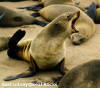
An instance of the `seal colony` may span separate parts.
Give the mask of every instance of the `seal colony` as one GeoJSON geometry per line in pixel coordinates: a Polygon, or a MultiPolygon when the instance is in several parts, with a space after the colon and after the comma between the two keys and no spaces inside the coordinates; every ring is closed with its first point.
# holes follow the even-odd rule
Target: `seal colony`
{"type": "Polygon", "coordinates": [[[64,54],[65,52],[64,47],[64,43],[67,37],[73,32],[77,32],[74,26],[75,22],[79,19],[80,11],[78,11],[73,13],[74,12],[65,13],[59,16],[46,26],[38,34],[35,38],[36,39],[27,41],[17,44],[20,40],[25,35],[25,31],[18,30],[11,38],[9,41],[8,46],[8,56],[12,58],[20,59],[20,58],[29,62],[30,62],[31,66],[30,65],[30,70],[29,70],[25,73],[20,74],[16,76],[11,76],[4,79],[5,81],[14,80],[14,79],[27,77],[35,75],[38,70],[48,70],[53,69],[57,67],[58,68],[59,66],[59,70],[64,74],[66,73],[67,69],[65,66],[64,61],[64,54]]]}
{"type": "Polygon", "coordinates": [[[80,15],[78,20],[76,21],[75,26],[76,30],[80,32],[76,33],[73,33],[70,37],[72,41],[72,43],[78,45],[82,43],[92,37],[95,32],[95,25],[92,19],[88,16],[83,11],[78,8],[74,6],[66,5],[51,5],[49,6],[48,6],[42,9],[37,13],[35,14],[39,14],[44,18],[49,21],[52,21],[53,20],[58,16],[65,12],[69,13],[70,12],[80,11],[80,15]]]}
{"type": "MultiPolygon", "coordinates": [[[[37,5],[28,6],[24,7],[19,7],[19,9],[21,9],[25,8],[29,10],[32,10],[37,11],[41,10],[41,9],[51,5],[57,4],[64,5],[69,5],[74,6],[79,8],[83,11],[89,16],[97,23],[100,22],[100,20],[98,22],[98,19],[100,19],[100,16],[98,13],[100,12],[95,8],[97,7],[98,8],[96,4],[96,3],[93,2],[90,6],[85,8],[81,7],[77,1],[69,0],[42,0],[44,1],[39,1],[41,2],[37,5]]],[[[63,10],[63,9],[62,8],[62,10],[63,10]]]]}
{"type": "Polygon", "coordinates": [[[58,88],[100,88],[100,60],[94,60],[90,61],[81,65],[80,65],[76,67],[71,70],[65,75],[63,77],[59,83],[58,88]]]}

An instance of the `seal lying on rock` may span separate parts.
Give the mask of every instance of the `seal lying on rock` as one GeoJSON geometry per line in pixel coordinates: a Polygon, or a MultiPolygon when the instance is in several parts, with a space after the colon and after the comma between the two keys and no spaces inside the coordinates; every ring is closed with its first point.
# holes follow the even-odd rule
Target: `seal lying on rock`
{"type": "Polygon", "coordinates": [[[100,60],[94,60],[90,61],[81,65],[80,65],[76,67],[71,70],[65,75],[63,77],[59,83],[58,88],[100,88],[100,60]]]}
{"type": "Polygon", "coordinates": [[[28,72],[20,74],[16,76],[11,76],[6,78],[5,81],[13,80],[19,78],[28,77],[33,75],[36,74],[37,71],[42,70],[50,70],[56,68],[57,68],[64,74],[67,70],[64,63],[65,49],[64,43],[66,39],[72,32],[76,32],[76,30],[74,26],[75,22],[79,19],[80,12],[79,11],[74,13],[73,12],[68,14],[69,13],[65,13],[61,15],[55,19],[41,30],[35,38],[36,39],[27,41],[17,44],[20,40],[25,34],[25,31],[18,30],[12,37],[9,42],[8,45],[9,46],[8,51],[8,56],[12,58],[22,59],[27,61],[30,62],[31,66],[29,71],[28,69],[28,72]]]}

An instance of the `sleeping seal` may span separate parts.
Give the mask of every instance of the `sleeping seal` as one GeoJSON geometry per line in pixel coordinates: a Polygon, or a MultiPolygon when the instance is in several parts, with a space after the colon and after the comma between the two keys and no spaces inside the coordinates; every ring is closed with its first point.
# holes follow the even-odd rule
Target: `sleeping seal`
{"type": "Polygon", "coordinates": [[[78,8],[74,6],[66,5],[51,5],[49,6],[48,6],[40,10],[37,14],[39,14],[44,18],[49,21],[51,21],[57,17],[58,16],[65,12],[68,12],[66,13],[71,12],[80,11],[80,15],[78,20],[76,21],[75,25],[76,29],[80,32],[78,33],[73,33],[70,37],[72,41],[72,43],[77,45],[82,43],[92,37],[95,32],[95,25],[92,19],[86,14],[81,10],[78,8]]]}
{"type": "Polygon", "coordinates": [[[23,73],[16,76],[11,76],[4,79],[5,81],[14,80],[14,79],[28,77],[33,75],[36,74],[37,71],[42,70],[50,70],[56,68],[57,70],[57,68],[64,74],[67,70],[64,63],[65,62],[64,55],[65,50],[64,45],[64,43],[66,39],[72,32],[76,32],[74,25],[76,21],[79,18],[80,12],[78,11],[74,13],[73,12],[68,14],[69,13],[65,13],[61,15],[55,19],[41,30],[35,38],[35,39],[23,42],[21,42],[18,44],[17,44],[20,40],[25,35],[25,31],[18,30],[12,37],[9,42],[8,45],[8,56],[12,58],[22,59],[27,61],[30,62],[31,66],[27,73],[23,73]]]}
{"type": "Polygon", "coordinates": [[[74,69],[70,70],[66,75],[65,74],[59,83],[58,88],[100,88],[100,60],[93,60],[88,62],[73,68],[74,69]]]}
{"type": "Polygon", "coordinates": [[[0,26],[4,26],[5,28],[5,26],[9,27],[13,27],[18,26],[32,24],[37,24],[43,26],[41,25],[46,25],[41,23],[43,22],[41,22],[37,21],[35,18],[29,15],[24,14],[24,13],[12,10],[7,8],[3,6],[0,6],[0,26]]]}
{"type": "Polygon", "coordinates": [[[30,10],[39,11],[41,9],[50,5],[57,4],[67,5],[71,5],[81,8],[82,10],[86,10],[84,8],[80,7],[78,2],[74,2],[73,0],[42,0],[42,1],[37,4],[38,5],[34,5],[23,7],[19,7],[19,9],[22,9],[27,8],[25,9],[30,10]]]}

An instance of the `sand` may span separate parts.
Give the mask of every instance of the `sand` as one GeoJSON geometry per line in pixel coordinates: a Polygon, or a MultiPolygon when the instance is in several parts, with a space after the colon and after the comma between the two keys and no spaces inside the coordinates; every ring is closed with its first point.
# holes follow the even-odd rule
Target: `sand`
{"type": "MultiPolygon", "coordinates": [[[[29,65],[27,62],[15,60],[8,57],[6,52],[7,52],[6,50],[2,52],[0,52],[0,88],[26,88],[24,87],[26,86],[22,87],[24,86],[20,87],[22,86],[16,87],[10,86],[4,87],[3,84],[4,83],[16,83],[14,84],[21,83],[30,83],[35,80],[41,79],[45,82],[47,81],[51,81],[52,76],[53,77],[57,77],[60,76],[60,73],[56,71],[45,72],[41,72],[36,75],[37,76],[26,78],[22,78],[15,80],[7,82],[3,81],[3,80],[5,77],[15,75],[23,72],[28,69],[29,65]]],[[[41,29],[42,31],[42,27],[35,25],[25,25],[23,26],[17,27],[1,28],[0,26],[0,37],[2,36],[6,37],[4,36],[11,36],[16,30],[21,29],[26,30],[26,34],[23,40],[25,39],[29,39],[34,37],[41,29]]],[[[32,5],[33,3],[33,1],[29,0],[25,1],[19,2],[0,2],[0,5],[7,6],[9,8],[14,9],[20,6],[25,6],[32,5]]],[[[25,87],[27,88],[57,88],[57,86],[44,86],[46,87],[42,86],[43,87],[34,86],[36,87],[25,87]]],[[[100,37],[99,39],[100,36],[100,29],[99,31],[100,25],[97,25],[96,29],[97,31],[94,37],[97,38],[96,36],[96,34],[98,34],[97,36],[99,36],[98,39],[99,41],[100,37]]],[[[32,13],[31,12],[24,10],[19,10],[17,11],[22,11],[28,14],[32,13]]],[[[87,6],[92,2],[90,0],[86,0],[84,1],[88,1],[87,6]]],[[[79,63],[78,61],[75,63],[73,64],[79,63]]],[[[86,3],[81,3],[84,4],[86,3]]],[[[97,43],[99,43],[98,41],[97,43]]]]}

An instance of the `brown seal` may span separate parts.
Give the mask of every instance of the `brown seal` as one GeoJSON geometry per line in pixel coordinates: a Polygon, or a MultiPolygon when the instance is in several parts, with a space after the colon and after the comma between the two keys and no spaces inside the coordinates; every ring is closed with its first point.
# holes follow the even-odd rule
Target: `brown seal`
{"type": "Polygon", "coordinates": [[[70,36],[72,41],[72,43],[77,44],[77,45],[82,43],[83,42],[87,40],[92,37],[95,32],[95,25],[92,19],[86,14],[81,10],[78,8],[74,6],[66,5],[51,5],[49,6],[48,6],[40,10],[39,13],[42,17],[49,21],[51,21],[57,17],[58,16],[65,12],[69,13],[70,12],[80,11],[80,15],[78,20],[76,21],[75,26],[76,30],[80,31],[78,32],[80,33],[74,33],[70,36]]]}
{"type": "Polygon", "coordinates": [[[71,70],[65,75],[63,77],[60,81],[58,87],[59,88],[99,88],[100,86],[100,60],[94,60],[90,61],[81,65],[80,65],[76,67],[71,70]]]}
{"type": "Polygon", "coordinates": [[[5,79],[6,81],[13,80],[18,78],[27,77],[34,75],[38,70],[50,70],[55,68],[58,69],[64,74],[67,70],[64,63],[65,61],[64,56],[65,58],[65,48],[64,43],[66,39],[72,32],[76,32],[76,31],[73,24],[75,24],[76,20],[79,18],[80,12],[78,11],[73,13],[65,13],[61,15],[55,19],[41,30],[37,35],[32,41],[28,40],[30,41],[21,42],[18,44],[17,44],[20,40],[25,34],[25,31],[18,30],[11,38],[8,44],[8,56],[12,58],[22,59],[27,61],[30,62],[31,66],[30,71],[29,69],[27,73],[20,74],[16,76],[9,77],[5,79]]]}
{"type": "Polygon", "coordinates": [[[16,11],[11,9],[6,8],[8,7],[0,6],[0,26],[4,26],[5,28],[5,26],[9,27],[10,26],[11,27],[24,25],[33,24],[37,24],[42,26],[41,22],[38,21],[33,17],[29,15],[25,14],[21,12],[16,11]]]}

